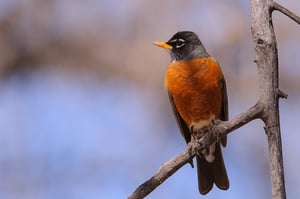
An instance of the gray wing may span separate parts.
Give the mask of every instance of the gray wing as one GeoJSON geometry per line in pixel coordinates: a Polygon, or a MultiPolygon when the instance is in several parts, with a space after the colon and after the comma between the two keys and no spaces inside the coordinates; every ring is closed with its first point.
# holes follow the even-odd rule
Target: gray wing
{"type": "MultiPolygon", "coordinates": [[[[222,78],[220,84],[221,84],[222,100],[222,108],[220,118],[223,121],[227,121],[229,116],[228,115],[228,98],[227,94],[226,83],[224,78],[222,78]]],[[[225,147],[227,143],[227,136],[223,137],[221,141],[222,145],[223,146],[225,147]]]]}

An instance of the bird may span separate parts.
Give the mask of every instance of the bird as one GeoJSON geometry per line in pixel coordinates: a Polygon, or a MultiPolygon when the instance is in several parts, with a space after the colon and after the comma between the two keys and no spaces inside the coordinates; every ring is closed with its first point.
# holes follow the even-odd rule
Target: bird
{"type": "MultiPolygon", "coordinates": [[[[228,120],[228,99],[225,79],[222,71],[218,63],[215,58],[209,55],[197,34],[191,31],[179,31],[166,42],[154,42],[153,44],[157,46],[168,50],[171,57],[171,61],[167,68],[164,81],[168,94],[172,109],[181,133],[187,144],[191,141],[191,138],[194,133],[211,125],[217,120],[225,121],[228,120]]],[[[214,184],[221,190],[226,190],[230,187],[222,153],[221,144],[224,148],[227,144],[227,137],[225,136],[208,147],[207,149],[200,151],[196,157],[198,180],[198,187],[200,194],[205,195],[212,189],[214,184]]]]}

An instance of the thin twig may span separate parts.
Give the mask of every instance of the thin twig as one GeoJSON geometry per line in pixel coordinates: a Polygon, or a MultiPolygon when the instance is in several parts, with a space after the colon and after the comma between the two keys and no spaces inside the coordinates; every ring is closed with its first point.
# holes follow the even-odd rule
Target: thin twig
{"type": "Polygon", "coordinates": [[[287,9],[279,4],[275,2],[273,2],[273,10],[276,10],[284,14],[290,18],[297,23],[300,24],[300,17],[299,17],[292,12],[287,9]]]}

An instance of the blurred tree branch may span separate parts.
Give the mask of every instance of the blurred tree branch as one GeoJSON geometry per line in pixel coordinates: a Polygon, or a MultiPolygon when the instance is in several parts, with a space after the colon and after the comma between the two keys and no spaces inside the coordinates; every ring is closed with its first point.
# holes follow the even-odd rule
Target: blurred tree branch
{"type": "MultiPolygon", "coordinates": [[[[89,68],[101,76],[103,68],[98,66],[106,66],[111,70],[111,65],[103,62],[100,55],[94,53],[101,50],[104,42],[100,42],[98,37],[88,36],[82,33],[88,27],[83,27],[83,24],[89,27],[90,24],[78,23],[80,28],[76,29],[76,31],[70,30],[68,23],[62,25],[61,21],[64,16],[59,15],[57,8],[59,1],[43,0],[33,0],[26,2],[19,2],[12,6],[8,12],[4,16],[0,18],[0,52],[0,79],[11,75],[16,72],[48,67],[54,68],[55,66],[59,69],[78,70],[81,72],[89,68]]],[[[99,29],[93,25],[94,29],[90,28],[90,32],[95,31],[96,33],[99,29]]]]}
{"type": "Polygon", "coordinates": [[[246,111],[233,119],[229,121],[221,122],[213,126],[210,130],[211,133],[206,135],[201,138],[193,139],[185,150],[177,156],[164,164],[160,167],[156,174],[136,189],[133,194],[128,197],[128,199],[136,199],[143,198],[147,195],[185,164],[189,162],[196,155],[196,151],[202,150],[217,140],[236,129],[255,119],[259,118],[263,120],[265,124],[265,131],[268,138],[270,171],[272,184],[272,199],[282,199],[286,198],[283,167],[282,147],[281,140],[279,116],[279,97],[287,98],[287,95],[279,89],[278,60],[278,56],[276,40],[272,22],[272,11],[277,10],[288,16],[299,24],[300,18],[285,8],[276,3],[271,0],[251,0],[252,10],[252,23],[251,27],[253,39],[255,44],[256,61],[258,68],[260,95],[259,99],[256,105],[246,111]]]}

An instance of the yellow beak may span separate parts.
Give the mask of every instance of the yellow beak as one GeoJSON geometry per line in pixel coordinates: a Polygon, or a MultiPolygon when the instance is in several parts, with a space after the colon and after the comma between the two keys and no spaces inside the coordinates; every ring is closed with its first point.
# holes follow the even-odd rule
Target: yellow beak
{"type": "Polygon", "coordinates": [[[153,44],[159,47],[167,49],[172,49],[172,46],[168,44],[165,42],[153,42],[153,44]]]}

